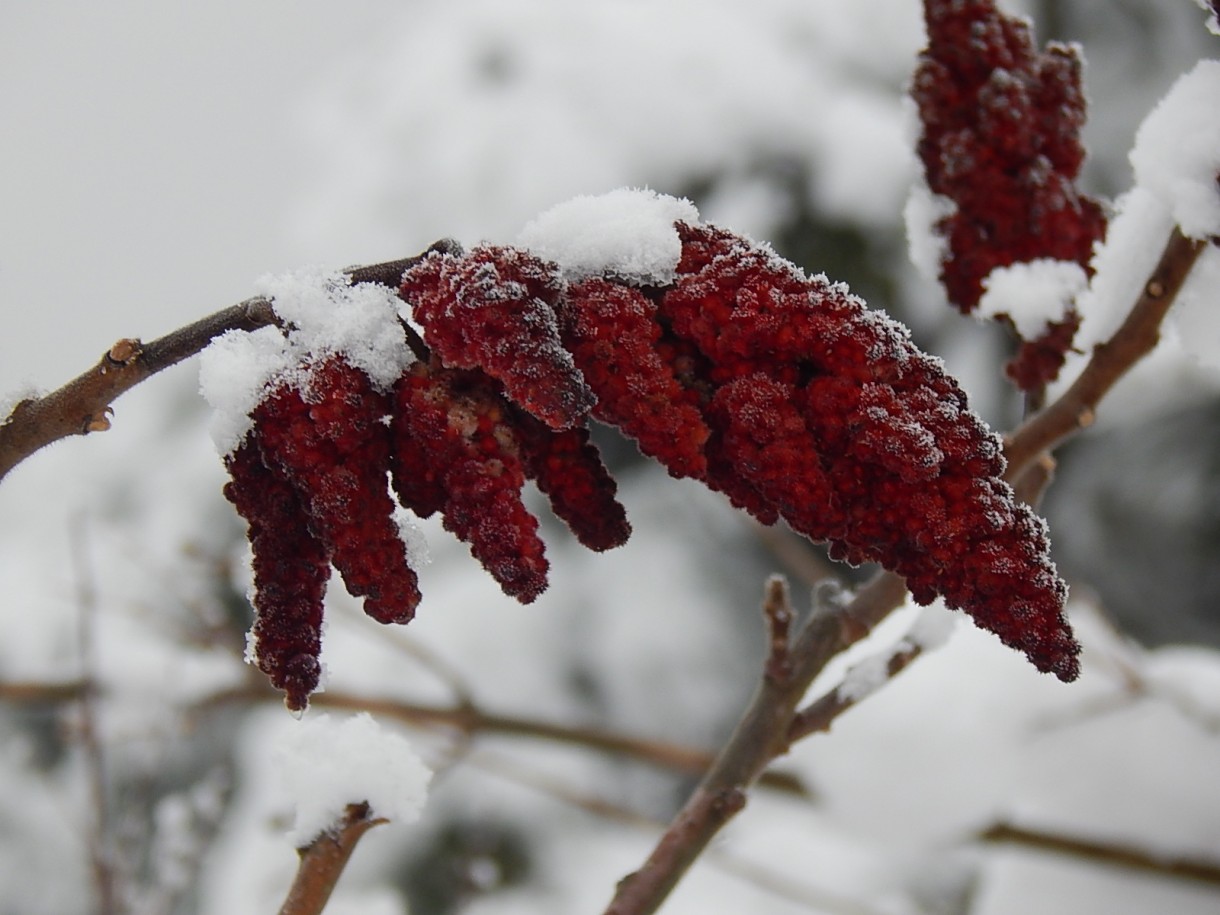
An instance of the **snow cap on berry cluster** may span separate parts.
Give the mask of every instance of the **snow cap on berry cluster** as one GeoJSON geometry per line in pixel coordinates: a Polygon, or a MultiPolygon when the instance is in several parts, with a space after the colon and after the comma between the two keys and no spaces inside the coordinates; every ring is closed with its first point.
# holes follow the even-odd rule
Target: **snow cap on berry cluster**
{"type": "Polygon", "coordinates": [[[604,277],[635,285],[666,285],[672,282],[682,247],[674,224],[680,222],[694,223],[699,221],[699,213],[691,202],[646,189],[622,188],[601,195],[576,197],[552,207],[526,225],[517,242],[540,257],[556,263],[567,280],[577,280],[588,277],[604,277]]]}
{"type": "MultiPolygon", "coordinates": [[[[1089,314],[1087,343],[1103,340],[1115,331],[1130,307],[1131,290],[1141,287],[1155,268],[1167,238],[1176,226],[1187,237],[1202,239],[1220,237],[1220,61],[1204,60],[1178,79],[1137,130],[1135,144],[1130,155],[1136,184],[1118,199],[1105,242],[1097,248],[1093,263],[1096,273],[1079,306],[1089,314]]],[[[1188,354],[1214,369],[1218,361],[1216,346],[1220,260],[1220,246],[1206,245],[1175,299],[1168,326],[1188,354]]]]}
{"type": "Polygon", "coordinates": [[[1220,236],[1220,60],[1202,60],[1189,72],[1180,77],[1140,125],[1130,157],[1136,185],[1149,191],[1165,208],[1185,236],[1198,239],[1220,236]]]}
{"type": "Polygon", "coordinates": [[[1082,288],[1094,244],[1105,232],[1105,217],[1099,204],[1077,190],[1075,182],[1085,155],[1078,135],[1086,117],[1079,48],[1053,43],[1040,52],[1035,48],[1027,21],[1001,14],[993,0],[924,0],[928,40],[911,86],[923,129],[917,145],[928,190],[952,204],[923,208],[937,217],[933,231],[944,236],[939,275],[949,299],[963,313],[975,312],[988,291],[989,274],[1016,264],[1061,262],[1075,267],[1031,267],[1050,299],[1025,312],[1031,297],[1005,295],[1014,285],[997,277],[981,314],[1011,317],[1025,345],[1008,367],[1008,374],[1023,390],[1038,387],[1056,377],[1079,321],[1068,294],[1082,288]]]}
{"type": "Polygon", "coordinates": [[[341,355],[349,365],[364,372],[379,390],[387,391],[413,358],[397,315],[398,300],[393,290],[371,283],[353,285],[345,274],[319,268],[308,268],[279,275],[268,275],[257,280],[256,291],[270,302],[283,327],[268,326],[251,332],[230,331],[218,338],[201,354],[200,391],[213,409],[211,434],[221,455],[235,451],[253,426],[252,411],[266,396],[270,388],[312,361],[330,354],[341,355]]]}

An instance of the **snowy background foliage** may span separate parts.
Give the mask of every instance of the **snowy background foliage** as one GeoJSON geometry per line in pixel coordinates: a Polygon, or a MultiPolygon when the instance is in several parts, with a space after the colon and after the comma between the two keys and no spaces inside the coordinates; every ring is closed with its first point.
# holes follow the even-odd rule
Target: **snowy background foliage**
{"type": "MultiPolygon", "coordinates": [[[[1003,335],[956,315],[908,261],[901,214],[916,171],[905,87],[923,36],[915,0],[597,0],[518,0],[212,3],[190,6],[54,2],[11,9],[1,34],[0,298],[9,310],[0,350],[0,402],[29,387],[51,388],[86,367],[119,335],[153,337],[250,294],[258,277],[312,263],[334,268],[414,254],[442,236],[510,243],[530,220],[560,200],[631,184],[693,198],[704,218],[765,239],[811,272],[823,271],[910,325],[923,348],[943,355],[987,420],[1010,427],[1020,408],[1000,380],[1003,335]]],[[[1220,904],[1217,888],[975,841],[976,833],[1001,820],[1188,857],[1216,857],[1220,842],[1219,573],[1218,383],[1172,341],[1108,400],[1097,431],[1068,452],[1049,507],[1058,562],[1075,584],[1071,614],[1085,647],[1081,682],[1064,687],[962,620],[945,646],[783,761],[806,795],[763,790],[672,899],[667,913],[1209,913],[1220,904]]],[[[98,808],[105,808],[125,912],[242,915],[274,911],[296,865],[280,768],[301,727],[269,693],[262,704],[214,698],[246,687],[247,569],[241,524],[220,495],[223,479],[191,362],[122,398],[113,432],[60,444],[16,469],[0,486],[0,737],[0,914],[59,915],[94,910],[89,854],[98,808]],[[85,675],[102,685],[92,721],[70,704],[25,698],[16,685],[70,683],[85,675]],[[105,798],[88,788],[101,758],[105,798]]],[[[606,442],[636,534],[624,549],[591,556],[549,527],[552,589],[528,608],[508,600],[439,525],[424,524],[432,554],[419,619],[400,632],[378,628],[332,587],[326,649],[330,694],[440,704],[468,697],[483,709],[711,749],[747,697],[763,649],[756,605],[767,573],[784,568],[807,605],[809,585],[722,499],[640,461],[631,446],[606,442]]],[[[328,912],[499,915],[599,911],[618,877],[637,866],[690,781],[603,753],[523,739],[404,731],[435,774],[421,821],[372,831],[362,844],[328,912]]],[[[1081,41],[1091,108],[1085,190],[1113,199],[1131,184],[1127,155],[1141,119],[1179,74],[1220,49],[1192,0],[1052,1],[1007,5],[1035,17],[1038,37],[1081,41]]],[[[850,662],[901,639],[917,611],[897,613],[850,662]]]]}

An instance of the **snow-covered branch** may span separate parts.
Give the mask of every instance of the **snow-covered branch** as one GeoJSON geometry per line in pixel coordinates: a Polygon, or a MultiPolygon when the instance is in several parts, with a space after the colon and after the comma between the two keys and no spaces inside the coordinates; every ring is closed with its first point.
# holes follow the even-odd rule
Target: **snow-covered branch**
{"type": "MultiPolygon", "coordinates": [[[[124,393],[154,375],[202,351],[215,339],[228,331],[251,331],[279,321],[266,297],[254,297],[207,316],[146,343],[134,338],[122,338],[112,345],[96,365],[51,393],[19,400],[8,415],[0,421],[0,481],[23,460],[48,444],[72,436],[109,430],[114,401],[124,393]]],[[[419,259],[410,258],[350,269],[347,273],[353,283],[373,283],[396,287],[403,271],[419,259]]],[[[445,247],[448,242],[438,242],[436,247],[445,247]]]]}

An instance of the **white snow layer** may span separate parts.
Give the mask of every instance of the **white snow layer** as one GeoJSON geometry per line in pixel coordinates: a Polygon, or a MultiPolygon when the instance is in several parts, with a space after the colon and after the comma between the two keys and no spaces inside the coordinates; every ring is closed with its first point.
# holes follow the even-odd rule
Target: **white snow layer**
{"type": "Polygon", "coordinates": [[[1210,243],[1205,248],[1183,284],[1169,316],[1168,327],[1185,353],[1197,361],[1200,366],[1212,370],[1220,370],[1220,247],[1210,243]]]}
{"type": "MultiPolygon", "coordinates": [[[[1076,305],[1085,319],[1076,344],[1083,350],[1111,335],[1134,303],[1162,253],[1175,224],[1190,238],[1204,238],[1220,234],[1220,61],[1204,60],[1178,81],[1140,125],[1130,159],[1135,175],[1135,186],[1118,200],[1103,243],[1096,248],[1092,265],[1096,272],[1088,290],[1079,297],[1076,305]]],[[[1192,270],[1170,314],[1168,324],[1182,350],[1206,367],[1220,367],[1220,288],[1217,284],[1219,251],[1209,244],[1192,270]]]]}
{"type": "Polygon", "coordinates": [[[836,691],[842,699],[858,702],[882,687],[891,677],[889,673],[889,664],[892,657],[916,648],[923,652],[930,652],[945,644],[955,629],[957,616],[939,601],[921,609],[904,637],[890,650],[868,656],[849,667],[836,691]]]}
{"type": "Polygon", "coordinates": [[[1074,300],[1089,284],[1085,270],[1074,262],[1040,258],[1027,262],[1021,262],[993,269],[984,280],[984,292],[975,315],[981,319],[1007,315],[1012,321],[1018,334],[1025,340],[1033,340],[1040,336],[1048,325],[1062,319],[1074,300]]]}
{"type": "Polygon", "coordinates": [[[262,277],[256,284],[256,292],[270,300],[277,315],[292,326],[288,338],[298,350],[315,355],[340,354],[352,365],[366,372],[378,387],[387,389],[399,378],[411,360],[404,333],[398,319],[398,300],[393,289],[373,283],[351,285],[349,277],[337,271],[313,267],[278,275],[262,277]]]}
{"type": "Polygon", "coordinates": [[[200,355],[200,391],[213,409],[209,430],[218,452],[226,456],[236,449],[252,427],[251,412],[261,400],[273,379],[290,370],[294,361],[288,342],[276,327],[268,326],[251,332],[229,331],[214,340],[200,355]]]}
{"type": "Polygon", "coordinates": [[[665,285],[672,282],[681,253],[681,244],[674,225],[678,221],[694,224],[699,222],[699,214],[692,202],[646,189],[620,188],[601,195],[581,195],[552,207],[528,223],[519,235],[518,243],[545,259],[555,261],[570,281],[592,276],[606,276],[641,285],[665,285]]]}
{"type": "Polygon", "coordinates": [[[1203,238],[1220,233],[1220,61],[1216,60],[1202,60],[1191,71],[1178,79],[1167,94],[1146,118],[1137,132],[1135,145],[1130,154],[1137,186],[1147,188],[1169,209],[1175,222],[1188,237],[1203,238]]]}
{"type": "Polygon", "coordinates": [[[404,737],[383,729],[367,712],[340,720],[322,714],[302,721],[279,748],[278,769],[281,785],[295,807],[295,821],[289,836],[296,847],[303,847],[327,829],[339,823],[349,805],[367,803],[373,816],[399,823],[416,820],[423,807],[431,774],[404,737]]]}
{"type": "Polygon", "coordinates": [[[1196,0],[1197,4],[1203,9],[1209,13],[1206,25],[1209,31],[1216,35],[1220,35],[1220,16],[1217,15],[1216,8],[1209,3],[1209,0],[1196,0]]]}
{"type": "Polygon", "coordinates": [[[1173,228],[1173,221],[1167,208],[1147,188],[1135,187],[1115,202],[1115,213],[1108,223],[1105,240],[1095,247],[1092,265],[1095,272],[1090,287],[1077,298],[1077,308],[1084,319],[1075,344],[1086,352],[1094,344],[1106,339],[1116,330],[1138,297],[1163,250],[1173,228]]]}
{"type": "Polygon", "coordinates": [[[275,313],[288,325],[287,337],[278,327],[265,327],[252,332],[231,331],[216,339],[200,356],[200,391],[214,410],[210,430],[218,451],[224,456],[236,449],[252,425],[249,415],[265,395],[269,386],[312,360],[334,354],[341,355],[351,365],[365,372],[379,389],[388,389],[413,359],[398,317],[397,298],[393,290],[373,283],[350,285],[350,278],[341,272],[312,267],[279,275],[262,277],[256,284],[256,293],[270,300],[275,313]]]}
{"type": "Polygon", "coordinates": [[[937,281],[948,250],[948,239],[935,228],[941,220],[950,216],[956,211],[956,204],[951,198],[933,193],[923,180],[919,180],[912,187],[903,212],[904,221],[907,237],[909,258],[921,275],[930,280],[937,281]]]}

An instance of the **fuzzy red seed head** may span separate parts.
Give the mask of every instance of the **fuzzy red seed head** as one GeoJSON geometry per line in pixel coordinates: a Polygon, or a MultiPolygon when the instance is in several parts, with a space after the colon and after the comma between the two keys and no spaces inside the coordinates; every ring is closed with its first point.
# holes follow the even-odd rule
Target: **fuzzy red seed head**
{"type": "MultiPolygon", "coordinates": [[[[230,497],[248,519],[255,548],[260,664],[297,704],[308,694],[317,658],[322,576],[329,559],[377,620],[405,621],[420,598],[395,522],[387,475],[400,504],[423,517],[437,513],[511,596],[530,602],[545,588],[548,569],[537,522],[521,501],[523,483],[532,478],[584,546],[601,551],[624,543],[631,528],[585,425],[589,412],[621,429],[675,475],[698,478],[767,524],[781,519],[851,563],[877,562],[906,577],[918,602],[942,598],[1064,680],[1075,676],[1077,648],[1062,614],[1065,590],[1050,561],[1044,527],[1000,479],[1004,466],[999,442],[967,407],[966,397],[939,362],[917,350],[904,329],[822,276],[809,277],[765,247],[718,228],[678,223],[681,254],[671,286],[639,288],[605,277],[564,284],[554,267],[525,252],[501,247],[433,252],[406,273],[401,292],[423,329],[432,356],[408,367],[387,395],[338,355],[311,358],[273,387],[254,411],[249,444],[231,459],[230,497]],[[300,544],[266,533],[269,526],[289,523],[306,532],[300,544]],[[303,566],[276,563],[274,553],[293,547],[307,560],[303,566]],[[289,616],[285,594],[301,595],[302,619],[289,616]],[[265,494],[252,491],[260,473],[271,478],[265,494]]],[[[1070,60],[1038,61],[1023,31],[999,20],[974,31],[990,40],[985,62],[928,58],[921,83],[930,99],[990,98],[990,128],[1004,134],[1004,119],[1033,119],[1054,93],[1029,76],[1010,83],[988,76],[998,67],[1070,71],[1070,60]],[[965,68],[978,85],[966,85],[953,68],[965,68]]],[[[929,121],[970,156],[989,161],[1028,154],[1025,135],[982,145],[975,122],[956,123],[961,112],[932,108],[929,121]]],[[[936,28],[959,31],[967,24],[946,13],[936,28]]],[[[952,7],[985,12],[988,3],[952,7]]],[[[1016,197],[993,204],[1020,208],[1016,197]]],[[[1066,146],[1053,159],[1071,161],[1066,146]]]]}
{"type": "Polygon", "coordinates": [[[598,399],[592,413],[599,419],[616,426],[636,441],[642,453],[660,461],[675,477],[702,477],[707,470],[703,448],[710,433],[698,409],[690,402],[679,380],[679,373],[692,368],[681,363],[678,349],[661,346],[663,330],[657,319],[657,305],[637,289],[594,277],[570,286],[561,313],[562,339],[598,399]]]}
{"type": "Polygon", "coordinates": [[[552,430],[526,415],[520,415],[515,427],[519,435],[527,474],[547,497],[556,516],[565,522],[583,546],[595,551],[604,551],[624,544],[630,536],[631,528],[624,508],[616,499],[617,485],[606,468],[586,428],[558,431],[552,430]]]}
{"type": "Polygon", "coordinates": [[[224,494],[246,520],[253,557],[255,621],[252,632],[255,662],[275,687],[285,692],[286,705],[293,711],[302,711],[319,682],[323,600],[330,569],[328,551],[311,532],[309,515],[290,481],[265,464],[254,440],[248,437],[225,461],[231,479],[224,488],[224,494]]]}
{"type": "MultiPolygon", "coordinates": [[[[1088,269],[1094,243],[1105,233],[1105,217],[1099,204],[1076,189],[1075,182],[1085,154],[1078,135],[1086,117],[1079,55],[1075,48],[1053,43],[1039,53],[1025,22],[1000,14],[992,0],[924,0],[929,40],[911,86],[924,128],[917,147],[930,191],[952,201],[955,209],[935,227],[949,241],[940,276],[950,301],[965,314],[976,309],[984,292],[984,281],[994,268],[1042,259],[1072,261],[1088,269]]],[[[1027,390],[1054,378],[1071,341],[1075,323],[1068,318],[1041,336],[1035,349],[1021,355],[1009,375],[1027,390]]]]}
{"type": "Polygon", "coordinates": [[[595,399],[560,340],[555,307],[564,286],[554,266],[522,250],[497,246],[483,246],[466,253],[434,252],[404,274],[400,293],[424,329],[425,340],[446,367],[482,370],[503,383],[509,398],[554,428],[570,428],[584,421],[595,399]]]}
{"type": "Polygon", "coordinates": [[[526,476],[515,431],[511,423],[512,411],[493,380],[478,372],[446,369],[418,364],[398,383],[392,428],[394,486],[404,504],[415,510],[441,511],[445,528],[470,545],[471,551],[509,595],[530,603],[546,588],[548,567],[536,520],[521,501],[526,476]]]}
{"type": "Polygon", "coordinates": [[[412,618],[420,598],[416,576],[408,564],[405,547],[393,518],[395,506],[388,493],[389,432],[382,420],[389,414],[389,398],[375,390],[368,376],[336,355],[310,366],[302,382],[294,378],[278,385],[254,411],[256,435],[266,463],[276,466],[295,484],[308,509],[314,529],[325,544],[350,593],[363,598],[366,613],[381,622],[404,622],[412,618]]]}
{"type": "Polygon", "coordinates": [[[967,408],[964,394],[939,363],[916,349],[905,330],[822,277],[807,278],[765,250],[720,229],[679,225],[684,246],[675,286],[665,291],[658,309],[668,333],[696,348],[705,397],[699,401],[712,434],[707,443],[707,483],[766,523],[782,516],[797,531],[831,544],[831,556],[854,563],[877,562],[909,578],[913,594],[924,603],[940,596],[1028,654],[1038,667],[1069,677],[1075,669],[1075,644],[1062,614],[1065,593],[1049,559],[1045,538],[1028,525],[1031,515],[999,478],[1004,468],[999,441],[967,408]],[[1003,580],[1020,612],[1009,609],[1002,590],[981,592],[971,577],[994,567],[984,545],[1002,542],[1003,580]],[[1028,633],[1013,621],[1030,620],[1028,633]]]}

